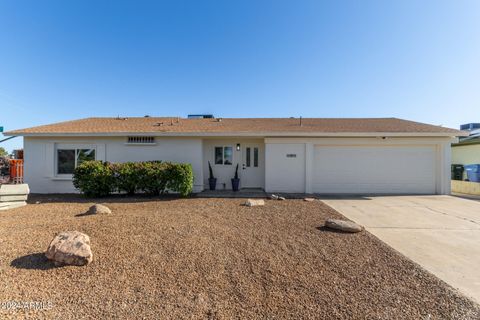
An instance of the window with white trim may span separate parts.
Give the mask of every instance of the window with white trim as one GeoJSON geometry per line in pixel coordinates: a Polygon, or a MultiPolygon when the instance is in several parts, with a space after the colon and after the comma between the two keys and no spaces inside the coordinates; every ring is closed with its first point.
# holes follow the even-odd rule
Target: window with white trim
{"type": "Polygon", "coordinates": [[[232,165],[233,163],[233,147],[231,146],[216,146],[215,149],[214,154],[215,164],[218,165],[232,165]]]}
{"type": "Polygon", "coordinates": [[[83,162],[86,161],[96,160],[95,153],[96,155],[95,149],[78,148],[60,148],[56,150],[57,164],[57,174],[61,175],[64,174],[73,174],[75,168],[83,162]]]}

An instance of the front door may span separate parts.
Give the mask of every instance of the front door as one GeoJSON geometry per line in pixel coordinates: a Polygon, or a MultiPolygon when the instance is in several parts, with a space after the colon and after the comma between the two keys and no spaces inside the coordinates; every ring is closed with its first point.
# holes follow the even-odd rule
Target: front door
{"type": "Polygon", "coordinates": [[[241,184],[242,188],[264,188],[264,158],[263,145],[255,143],[250,143],[248,144],[244,144],[242,150],[242,165],[241,184]]]}

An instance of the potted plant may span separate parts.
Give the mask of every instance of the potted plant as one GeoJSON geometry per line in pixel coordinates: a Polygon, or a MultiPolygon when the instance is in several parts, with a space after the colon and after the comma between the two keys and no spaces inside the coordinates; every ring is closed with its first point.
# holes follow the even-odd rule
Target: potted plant
{"type": "Polygon", "coordinates": [[[238,191],[239,190],[239,186],[240,180],[238,177],[238,164],[237,164],[235,172],[235,174],[234,178],[231,179],[232,186],[232,190],[234,191],[238,191]]]}
{"type": "Polygon", "coordinates": [[[208,160],[209,173],[209,177],[208,182],[209,180],[209,186],[210,190],[214,190],[216,189],[216,185],[217,179],[214,177],[212,168],[210,163],[208,160]]]}

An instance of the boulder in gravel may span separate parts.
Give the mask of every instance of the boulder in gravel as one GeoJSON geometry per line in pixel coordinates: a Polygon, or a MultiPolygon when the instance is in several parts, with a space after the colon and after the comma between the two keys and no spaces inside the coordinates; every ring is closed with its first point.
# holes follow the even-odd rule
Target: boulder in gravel
{"type": "Polygon", "coordinates": [[[91,206],[87,212],[87,214],[111,214],[111,209],[104,205],[100,204],[96,204],[92,206],[91,206]]]}
{"type": "Polygon", "coordinates": [[[282,200],[286,200],[286,198],[281,196],[279,196],[278,199],[279,200],[284,201],[282,200]]]}
{"type": "Polygon", "coordinates": [[[344,232],[355,233],[362,231],[364,229],[363,226],[357,224],[357,223],[350,221],[341,220],[335,219],[327,219],[325,223],[325,226],[332,229],[339,230],[344,232]]]}
{"type": "Polygon", "coordinates": [[[279,198],[280,197],[274,194],[272,194],[271,196],[270,194],[270,199],[273,200],[278,200],[279,198]]]}
{"type": "Polygon", "coordinates": [[[262,199],[249,199],[245,202],[245,206],[251,207],[254,206],[263,206],[265,205],[265,201],[262,199]]]}
{"type": "Polygon", "coordinates": [[[305,200],[303,201],[311,202],[315,201],[315,198],[311,198],[307,197],[303,199],[305,200]]]}
{"type": "Polygon", "coordinates": [[[51,242],[45,255],[48,259],[53,260],[56,266],[67,265],[83,266],[89,264],[93,259],[93,255],[90,246],[90,240],[89,236],[77,231],[60,232],[51,242]]]}

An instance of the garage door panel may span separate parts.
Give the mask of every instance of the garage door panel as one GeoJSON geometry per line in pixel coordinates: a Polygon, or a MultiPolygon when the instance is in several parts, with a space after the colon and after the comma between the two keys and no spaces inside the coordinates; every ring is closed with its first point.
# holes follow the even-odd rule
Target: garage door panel
{"type": "Polygon", "coordinates": [[[428,194],[435,193],[435,159],[436,155],[434,146],[315,146],[314,159],[314,173],[312,181],[312,191],[319,193],[395,193],[428,194]]]}

